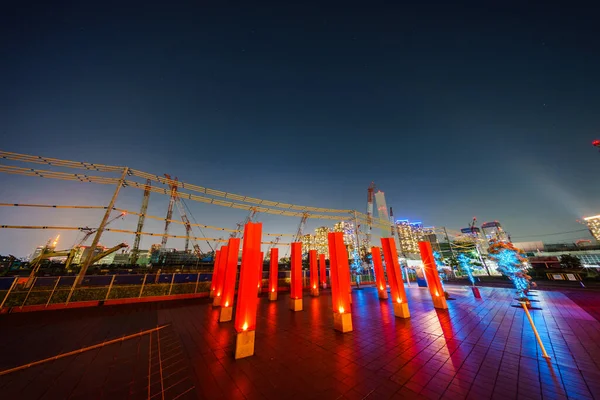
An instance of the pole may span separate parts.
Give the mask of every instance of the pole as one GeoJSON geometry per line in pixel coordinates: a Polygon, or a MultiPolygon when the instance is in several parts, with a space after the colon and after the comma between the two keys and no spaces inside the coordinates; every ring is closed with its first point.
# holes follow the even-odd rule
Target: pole
{"type": "Polygon", "coordinates": [[[29,289],[29,290],[21,306],[21,309],[24,306],[29,297],[31,292],[34,287],[37,280],[37,277],[35,277],[32,284],[29,289]]]}
{"type": "Polygon", "coordinates": [[[81,284],[84,278],[88,268],[91,263],[94,256],[94,253],[99,241],[108,221],[110,214],[113,209],[120,190],[124,183],[126,177],[129,171],[129,167],[125,167],[121,177],[109,204],[107,208],[104,216],[97,230],[88,254],[75,281],[75,285],[77,286],[81,284]]]}
{"type": "Polygon", "coordinates": [[[0,304],[0,309],[3,307],[11,292],[16,285],[17,281],[18,281],[18,277],[15,277],[13,281],[9,290],[0,304]]]}
{"type": "Polygon", "coordinates": [[[57,287],[60,281],[61,277],[58,277],[58,278],[55,284],[47,302],[45,306],[46,307],[48,307],[57,287]]]}
{"type": "Polygon", "coordinates": [[[174,281],[175,273],[174,274],[173,272],[172,277],[169,290],[168,295],[171,295],[171,293],[174,281]]]}
{"type": "Polygon", "coordinates": [[[521,304],[525,312],[530,323],[537,340],[542,352],[544,358],[549,359],[551,358],[547,353],[539,335],[539,334],[535,326],[532,318],[525,302],[521,302],[521,304]]]}
{"type": "MultiPolygon", "coordinates": [[[[199,283],[200,274],[201,273],[197,272],[197,279],[194,293],[196,294],[198,289],[199,283]]],[[[209,289],[210,291],[210,288],[209,289]]]]}
{"type": "Polygon", "coordinates": [[[140,292],[139,293],[138,298],[142,298],[141,297],[143,293],[143,291],[147,278],[147,274],[145,274],[144,277],[140,292]]]}
{"type": "Polygon", "coordinates": [[[105,301],[108,300],[110,292],[112,288],[116,275],[113,275],[105,298],[105,301]]]}

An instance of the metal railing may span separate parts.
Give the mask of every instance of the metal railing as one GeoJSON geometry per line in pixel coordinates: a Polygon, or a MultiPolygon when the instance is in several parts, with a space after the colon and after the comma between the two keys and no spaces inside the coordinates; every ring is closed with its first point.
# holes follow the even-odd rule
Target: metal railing
{"type": "MultiPolygon", "coordinates": [[[[172,296],[190,294],[209,293],[212,273],[172,273],[167,274],[111,275],[86,276],[81,286],[74,286],[76,276],[36,277],[30,286],[26,284],[26,278],[20,277],[0,277],[0,308],[7,308],[31,306],[42,306],[47,307],[51,305],[73,303],[88,301],[105,301],[119,299],[130,299],[159,296],[172,296]]],[[[284,290],[290,286],[290,271],[280,271],[278,275],[278,287],[284,290]]],[[[360,275],[360,282],[371,282],[375,280],[371,273],[360,275]]],[[[308,271],[303,271],[303,286],[307,287],[311,284],[308,271]]],[[[263,272],[262,287],[268,287],[268,272],[263,272]]],[[[356,283],[356,276],[352,275],[352,283],[356,283]]]]}

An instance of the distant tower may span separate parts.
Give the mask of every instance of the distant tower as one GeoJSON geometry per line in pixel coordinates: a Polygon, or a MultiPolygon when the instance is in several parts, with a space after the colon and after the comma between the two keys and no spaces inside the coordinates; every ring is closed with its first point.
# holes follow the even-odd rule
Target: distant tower
{"type": "Polygon", "coordinates": [[[366,237],[367,237],[367,246],[370,247],[371,245],[372,229],[373,209],[374,193],[375,185],[373,181],[368,188],[368,192],[367,213],[367,225],[368,225],[366,237]]]}
{"type": "Polygon", "coordinates": [[[384,192],[378,190],[374,195],[377,206],[378,214],[382,231],[382,237],[387,237],[389,233],[388,227],[390,223],[387,206],[385,198],[384,192]]]}

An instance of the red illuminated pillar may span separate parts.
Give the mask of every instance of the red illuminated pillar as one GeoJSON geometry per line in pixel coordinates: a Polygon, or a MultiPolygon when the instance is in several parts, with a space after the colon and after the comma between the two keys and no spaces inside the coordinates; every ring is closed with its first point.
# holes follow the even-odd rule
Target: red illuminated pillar
{"type": "Polygon", "coordinates": [[[343,332],[353,331],[350,305],[350,281],[347,249],[344,243],[342,232],[332,232],[328,234],[328,244],[330,259],[330,278],[334,318],[334,329],[343,332]]]}
{"type": "Polygon", "coordinates": [[[320,253],[319,258],[319,262],[320,276],[321,286],[324,290],[327,286],[326,273],[326,264],[325,255],[320,253]]]}
{"type": "Polygon", "coordinates": [[[227,254],[227,250],[228,246],[222,246],[219,252],[219,257],[217,260],[217,264],[215,267],[216,272],[215,283],[215,295],[213,299],[213,306],[220,306],[221,302],[224,280],[224,271],[226,263],[227,254]]]}
{"type": "Polygon", "coordinates": [[[317,262],[317,250],[310,250],[309,253],[310,278],[311,296],[319,296],[319,280],[317,262]]]}
{"type": "Polygon", "coordinates": [[[277,300],[278,282],[278,248],[273,247],[275,248],[271,248],[270,260],[269,281],[269,300],[273,301],[277,300]]]}
{"type": "Polygon", "coordinates": [[[410,316],[405,290],[401,277],[401,272],[399,268],[398,257],[396,248],[394,238],[381,238],[381,241],[383,249],[391,295],[394,306],[394,315],[403,318],[409,318],[410,316]]]}
{"type": "Polygon", "coordinates": [[[290,305],[290,309],[294,311],[302,311],[303,307],[302,294],[302,242],[293,242],[291,245],[291,284],[290,305]]]}
{"type": "Polygon", "coordinates": [[[258,276],[257,280],[258,284],[257,283],[258,292],[259,296],[262,292],[262,287],[263,275],[262,277],[263,272],[264,258],[264,253],[260,251],[260,261],[258,271],[258,276]]]}
{"type": "MultiPolygon", "coordinates": [[[[224,274],[223,288],[221,298],[221,303],[220,322],[230,321],[232,317],[233,304],[235,291],[235,286],[237,275],[237,268],[239,252],[240,240],[239,238],[230,238],[228,243],[224,269],[224,274]]],[[[223,258],[223,254],[221,254],[221,258],[223,258]]],[[[257,282],[254,279],[254,284],[257,282]]]]}
{"type": "Polygon", "coordinates": [[[213,272],[211,280],[211,285],[210,296],[211,298],[215,297],[217,292],[216,290],[219,270],[218,269],[219,263],[220,249],[215,251],[213,272]]]}
{"type": "MultiPolygon", "coordinates": [[[[262,223],[254,223],[250,222],[245,225],[240,274],[237,297],[237,306],[234,326],[237,332],[235,355],[235,359],[247,357],[254,354],[254,348],[258,297],[254,286],[258,279],[259,271],[257,267],[262,261],[263,253],[259,251],[261,250],[262,223]]],[[[262,275],[262,265],[259,273],[262,275]]]]}
{"type": "Polygon", "coordinates": [[[438,274],[437,267],[430,242],[419,242],[419,247],[424,267],[428,287],[431,294],[434,305],[435,308],[442,309],[446,309],[448,308],[442,285],[438,274]]]}
{"type": "Polygon", "coordinates": [[[387,284],[386,284],[384,272],[382,263],[381,252],[379,247],[372,247],[371,251],[375,274],[378,293],[380,299],[388,299],[387,284]]]}

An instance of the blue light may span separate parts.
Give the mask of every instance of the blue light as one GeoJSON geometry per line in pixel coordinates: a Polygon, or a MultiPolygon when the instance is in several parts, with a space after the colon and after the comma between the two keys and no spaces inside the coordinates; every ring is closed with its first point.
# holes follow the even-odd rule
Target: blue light
{"type": "Polygon", "coordinates": [[[457,255],[457,260],[461,269],[466,273],[469,279],[474,286],[475,280],[473,274],[471,262],[473,261],[467,256],[463,253],[459,253],[458,257],[457,255]]]}
{"type": "Polygon", "coordinates": [[[525,291],[529,286],[528,280],[525,278],[521,260],[519,258],[516,251],[508,249],[502,249],[497,253],[489,254],[489,257],[497,263],[497,270],[511,280],[517,290],[517,295],[521,298],[525,297],[525,291]]]}

